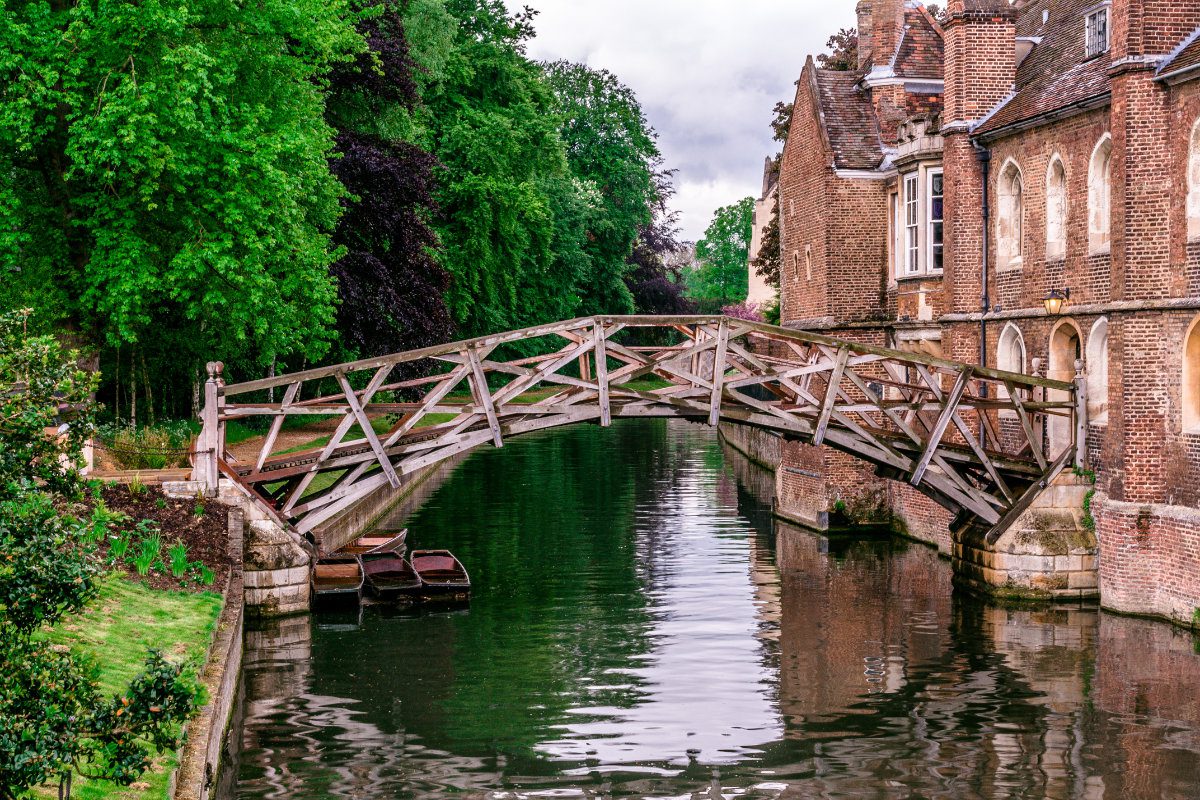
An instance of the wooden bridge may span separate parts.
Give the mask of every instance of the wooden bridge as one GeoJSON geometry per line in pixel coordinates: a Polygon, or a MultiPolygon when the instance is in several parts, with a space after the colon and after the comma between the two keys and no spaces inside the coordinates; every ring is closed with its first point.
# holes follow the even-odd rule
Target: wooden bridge
{"type": "Polygon", "coordinates": [[[617,316],[583,318],[226,386],[219,361],[210,365],[194,478],[214,491],[220,477],[230,477],[278,521],[308,533],[383,486],[399,487],[403,476],[481,445],[502,446],[508,437],[583,421],[606,426],[619,417],[678,417],[714,425],[724,421],[764,428],[801,442],[832,447],[875,465],[882,476],[906,481],[964,519],[1000,532],[1064,466],[1082,454],[1085,404],[1082,376],[1071,383],[1006,372],[721,316],[617,316]],[[257,457],[237,462],[225,449],[225,423],[255,417],[270,420],[257,457]],[[329,437],[298,451],[279,451],[280,432],[297,417],[324,422],[329,437]],[[1047,452],[1046,423],[1056,416],[1073,434],[1059,452],[1047,452]]]}

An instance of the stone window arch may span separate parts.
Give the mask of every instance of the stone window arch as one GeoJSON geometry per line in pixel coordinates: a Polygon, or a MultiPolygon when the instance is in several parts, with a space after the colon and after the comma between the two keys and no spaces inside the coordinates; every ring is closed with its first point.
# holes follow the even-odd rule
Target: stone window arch
{"type": "Polygon", "coordinates": [[[1009,322],[1001,332],[997,347],[997,369],[1011,372],[1026,373],[1026,350],[1022,334],[1015,324],[1009,322]]]}
{"type": "Polygon", "coordinates": [[[1189,239],[1200,238],[1200,120],[1197,121],[1192,130],[1188,155],[1188,194],[1187,201],[1188,235],[1189,239]]]}
{"type": "Polygon", "coordinates": [[[813,277],[812,252],[811,244],[807,244],[805,250],[805,254],[804,258],[806,271],[806,276],[807,280],[811,281],[813,277]]]}
{"type": "Polygon", "coordinates": [[[1088,184],[1089,222],[1089,252],[1095,253],[1109,252],[1110,242],[1112,183],[1112,150],[1111,137],[1106,133],[1094,148],[1089,167],[1088,184]]]}
{"type": "Polygon", "coordinates": [[[793,251],[792,257],[793,277],[794,280],[798,281],[800,276],[800,256],[798,251],[793,251]]]}
{"type": "Polygon", "coordinates": [[[997,224],[997,243],[1000,267],[1013,266],[1020,266],[1023,258],[1023,231],[1024,211],[1023,180],[1021,171],[1015,161],[1009,160],[1001,170],[999,181],[999,204],[997,224]]]}
{"type": "Polygon", "coordinates": [[[1184,432],[1200,433],[1200,316],[1191,323],[1184,340],[1182,395],[1182,418],[1184,432]]]}
{"type": "Polygon", "coordinates": [[[1065,257],[1066,251],[1068,205],[1067,180],[1065,166],[1060,156],[1056,154],[1052,157],[1047,171],[1046,184],[1046,260],[1057,260],[1065,257]]]}
{"type": "Polygon", "coordinates": [[[1085,359],[1087,375],[1087,399],[1088,421],[1093,424],[1108,424],[1108,320],[1102,317],[1095,322],[1089,334],[1085,359]]]}

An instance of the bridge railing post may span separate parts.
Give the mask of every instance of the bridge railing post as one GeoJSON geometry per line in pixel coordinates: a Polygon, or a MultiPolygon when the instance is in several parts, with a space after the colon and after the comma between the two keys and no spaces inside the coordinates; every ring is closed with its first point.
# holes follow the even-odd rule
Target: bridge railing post
{"type": "Polygon", "coordinates": [[[194,462],[193,479],[203,485],[205,493],[209,496],[215,496],[218,490],[220,473],[218,463],[224,449],[224,422],[220,420],[224,399],[221,394],[223,362],[208,362],[206,367],[208,376],[204,389],[204,403],[201,413],[202,429],[197,441],[198,447],[194,462]]]}
{"type": "Polygon", "coordinates": [[[1074,363],[1075,368],[1074,425],[1075,466],[1081,469],[1087,469],[1087,432],[1088,428],[1087,411],[1087,381],[1083,359],[1076,359],[1074,363]]]}
{"type": "MultiPolygon", "coordinates": [[[[1045,429],[1047,417],[1044,411],[1036,415],[1037,424],[1035,430],[1037,441],[1031,444],[1044,456],[1045,450],[1046,433],[1045,429]]],[[[1031,360],[1031,376],[1036,377],[1043,377],[1043,359],[1036,357],[1031,360]]],[[[1046,388],[1037,385],[1031,391],[1031,399],[1035,402],[1044,402],[1046,398],[1046,388]]]]}

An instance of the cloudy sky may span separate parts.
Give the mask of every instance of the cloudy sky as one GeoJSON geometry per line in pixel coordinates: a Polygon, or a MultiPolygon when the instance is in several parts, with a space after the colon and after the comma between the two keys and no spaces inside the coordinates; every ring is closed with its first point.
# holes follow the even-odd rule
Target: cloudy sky
{"type": "Polygon", "coordinates": [[[535,22],[538,33],[528,50],[533,59],[566,59],[610,70],[638,94],[650,122],[660,132],[660,145],[669,167],[677,169],[675,207],[680,211],[684,238],[694,240],[701,237],[715,210],[748,195],[760,195],[763,159],[777,151],[769,126],[775,101],[794,98],[796,82],[807,54],[821,52],[830,33],[855,24],[855,0],[505,0],[512,10],[528,3],[540,12],[535,22]]]}

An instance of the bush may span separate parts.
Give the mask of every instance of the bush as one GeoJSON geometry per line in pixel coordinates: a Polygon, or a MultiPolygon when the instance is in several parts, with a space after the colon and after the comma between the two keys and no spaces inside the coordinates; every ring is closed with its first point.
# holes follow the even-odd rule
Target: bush
{"type": "Polygon", "coordinates": [[[99,446],[110,455],[119,468],[131,470],[149,469],[154,470],[188,466],[193,437],[192,428],[185,422],[176,422],[153,427],[103,426],[96,432],[99,446]]]}
{"type": "Polygon", "coordinates": [[[148,764],[148,749],[161,751],[178,743],[180,724],[191,712],[194,694],[184,680],[182,668],[151,653],[144,672],[123,695],[101,700],[95,669],[37,639],[38,634],[84,606],[96,593],[97,563],[94,542],[107,536],[116,516],[101,504],[87,521],[66,512],[83,496],[84,484],[73,467],[81,463],[82,444],[93,429],[93,410],[89,398],[96,381],[76,368],[77,354],[63,352],[53,337],[29,337],[25,332],[28,312],[0,314],[0,665],[0,800],[22,797],[31,787],[66,778],[74,768],[127,785],[137,778],[148,764]],[[58,436],[46,435],[46,429],[58,429],[58,436]]]}

